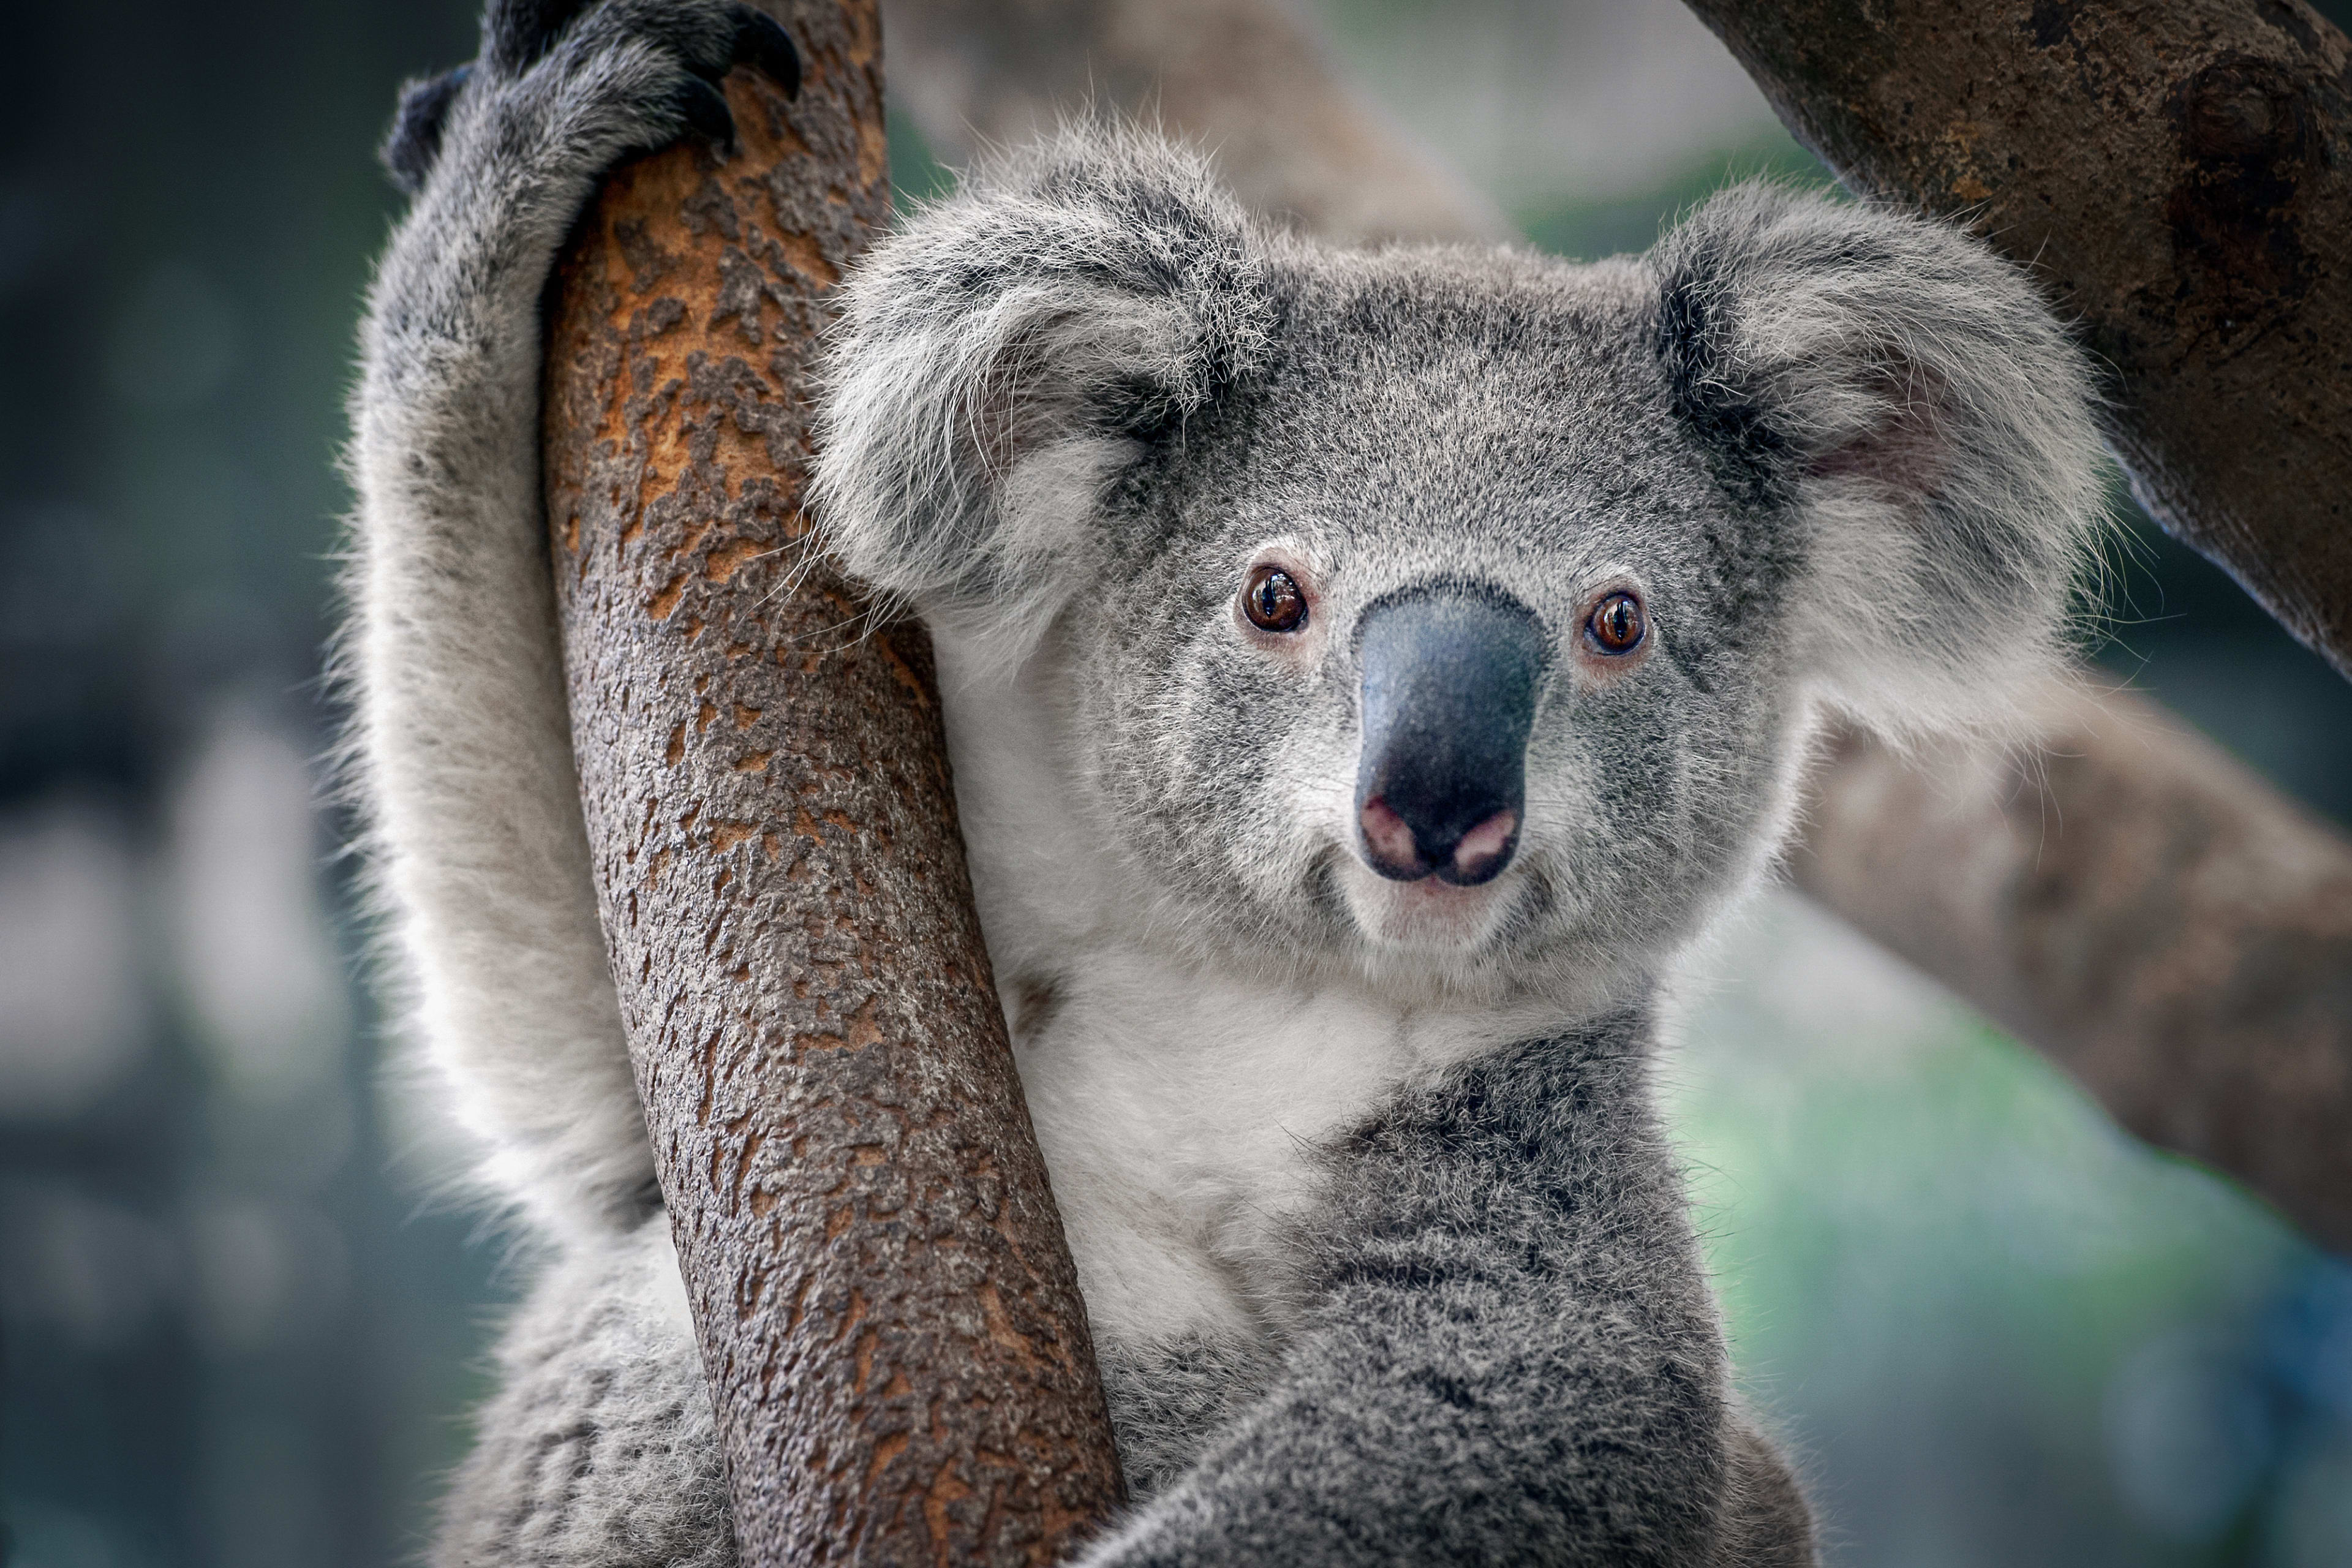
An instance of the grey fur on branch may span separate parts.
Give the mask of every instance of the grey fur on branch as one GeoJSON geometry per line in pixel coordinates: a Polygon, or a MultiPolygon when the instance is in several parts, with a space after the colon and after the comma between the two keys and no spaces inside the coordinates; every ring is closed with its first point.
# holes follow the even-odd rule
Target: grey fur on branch
{"type": "MultiPolygon", "coordinates": [[[[1752,186],[1716,197],[1647,257],[1579,266],[1512,250],[1336,250],[1254,224],[1191,153],[1131,132],[1081,129],[981,172],[881,245],[845,289],[817,501],[831,547],[932,625],[973,879],[1028,1097],[1084,1286],[1139,1506],[1087,1555],[1088,1563],[1807,1563],[1811,1529],[1795,1479],[1740,1406],[1648,1079],[1655,993],[1679,952],[1771,866],[1819,716],[1837,710],[1894,734],[2005,724],[2018,692],[2049,670],[2102,519],[2102,473],[2082,364],[2025,279],[1959,233],[1882,209],[1752,186]],[[1434,595],[1523,628],[1535,671],[1506,869],[1444,886],[1369,865],[1360,660],[1374,612],[1434,595]],[[1242,588],[1278,570],[1305,609],[1276,632],[1243,616],[1242,588]],[[1612,596],[1640,606],[1633,643],[1596,640],[1612,596]]],[[[690,1331],[647,1197],[649,1163],[603,953],[567,745],[537,491],[538,302],[559,240],[614,153],[670,137],[742,26],[735,6],[607,0],[559,26],[547,7],[492,5],[485,62],[402,122],[421,191],[377,278],[354,411],[356,744],[381,874],[428,1047],[484,1149],[483,1177],[554,1254],[510,1336],[477,1456],[458,1475],[435,1560],[595,1566],[730,1559],[690,1331]]]]}

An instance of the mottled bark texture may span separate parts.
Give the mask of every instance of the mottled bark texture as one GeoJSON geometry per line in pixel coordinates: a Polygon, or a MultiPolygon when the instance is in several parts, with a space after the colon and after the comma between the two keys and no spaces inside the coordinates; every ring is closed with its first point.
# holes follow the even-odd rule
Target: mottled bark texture
{"type": "Polygon", "coordinates": [[[2057,695],[2039,719],[2045,749],[2021,757],[1964,749],[1903,760],[1864,738],[1844,738],[1812,801],[1813,830],[1791,866],[1801,885],[2061,1062],[2140,1137],[2235,1173],[2335,1248],[2352,1247],[2352,847],[2291,806],[2245,811],[2265,787],[2243,766],[2138,699],[2075,691],[2057,695]]]}
{"type": "Polygon", "coordinates": [[[828,289],[888,214],[877,16],[870,0],[801,0],[774,6],[803,48],[807,85],[793,104],[747,71],[726,84],[741,145],[731,158],[682,144],[615,173],[569,248],[553,292],[546,427],[549,510],[577,752],[607,943],[715,1404],[745,1563],[1044,1564],[1062,1558],[1119,1496],[1116,1458],[1074,1272],[1018,1085],[973,909],[953,806],[927,637],[909,621],[878,624],[811,546],[802,503],[809,447],[811,376],[828,289]]]}
{"type": "Polygon", "coordinates": [[[2296,635],[2352,677],[2352,41],[2297,0],[1690,0],[1768,93],[1788,125],[1853,186],[1958,217],[2034,270],[2115,377],[2112,440],[2141,500],[2167,529],[2226,568],[2296,635]]]}
{"type": "MultiPolygon", "coordinates": [[[[2000,755],[1902,758],[1850,733],[1824,759],[1796,864],[1806,889],[1865,933],[1906,955],[2074,1071],[2127,1126],[2244,1180],[2320,1240],[2352,1248],[2352,985],[2347,984],[2352,845],[2142,700],[2083,691],[2053,708],[2051,753],[2019,765],[2000,755]],[[1899,875],[1853,874],[1871,865],[1903,868],[1899,875]]],[[[1489,233],[1489,205],[1405,142],[1379,140],[1381,122],[1361,102],[1310,40],[1265,49],[1247,96],[1173,85],[1214,74],[1209,40],[1297,37],[1297,24],[1266,0],[1063,0],[1085,50],[1024,52],[962,40],[1024,37],[1035,24],[1027,0],[892,0],[892,25],[915,42],[898,58],[904,99],[943,151],[970,156],[970,127],[1002,131],[1088,101],[1138,112],[1155,107],[1167,128],[1213,148],[1289,148],[1280,166],[1220,154],[1223,173],[1260,211],[1287,211],[1331,237],[1462,237],[1489,233]],[[1325,220],[1290,192],[1346,183],[1325,220]],[[1318,130],[1324,112],[1344,113],[1347,135],[1318,130]],[[1146,84],[1131,97],[1112,97],[1110,84],[1146,84]]],[[[2001,67],[1923,47],[1915,58],[1957,92],[2001,67]]],[[[2248,458],[2292,473],[2302,458],[2246,434],[2248,458]]],[[[2062,207],[2042,220],[2084,251],[2099,243],[2062,207]]],[[[2332,366],[2286,393],[2344,395],[2346,371],[2332,366]]],[[[1738,5],[1742,26],[1787,7],[1738,5]]],[[[2341,489],[2297,503],[2342,506],[2341,489]]],[[[2332,461],[2345,460],[2340,416],[2332,461]]]]}

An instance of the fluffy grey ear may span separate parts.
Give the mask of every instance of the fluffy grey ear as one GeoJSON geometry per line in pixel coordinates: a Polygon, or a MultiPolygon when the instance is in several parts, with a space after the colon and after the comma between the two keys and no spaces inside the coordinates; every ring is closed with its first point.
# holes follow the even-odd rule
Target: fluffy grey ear
{"type": "Polygon", "coordinates": [[[1801,525],[1805,593],[1792,602],[1791,636],[1822,695],[1890,733],[2002,721],[2023,685],[2054,666],[2074,598],[2107,521],[2105,462],[2084,363],[2021,272],[1958,229],[1876,207],[1750,184],[1714,197],[1652,253],[1662,288],[1659,348],[1680,413],[1706,442],[1726,480],[1752,505],[1780,509],[1801,525]]]}
{"type": "Polygon", "coordinates": [[[832,352],[814,480],[823,534],[848,568],[886,593],[986,628],[1041,625],[1081,573],[1067,570],[1108,487],[1156,440],[1174,431],[1249,367],[1264,346],[1273,312],[1257,242],[1244,216],[1196,156],[1139,133],[1074,128],[1016,160],[976,172],[957,195],[916,215],[901,233],[877,246],[845,289],[845,312],[832,352]]]}

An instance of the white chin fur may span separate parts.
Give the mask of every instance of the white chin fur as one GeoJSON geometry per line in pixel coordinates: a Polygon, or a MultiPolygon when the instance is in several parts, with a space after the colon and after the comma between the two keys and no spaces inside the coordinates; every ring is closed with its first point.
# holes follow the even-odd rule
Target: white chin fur
{"type": "Polygon", "coordinates": [[[1433,876],[1408,883],[1381,877],[1351,853],[1341,858],[1338,880],[1350,914],[1367,942],[1380,954],[1461,962],[1472,960],[1493,944],[1518,896],[1520,879],[1515,868],[1475,888],[1451,886],[1433,876]]]}

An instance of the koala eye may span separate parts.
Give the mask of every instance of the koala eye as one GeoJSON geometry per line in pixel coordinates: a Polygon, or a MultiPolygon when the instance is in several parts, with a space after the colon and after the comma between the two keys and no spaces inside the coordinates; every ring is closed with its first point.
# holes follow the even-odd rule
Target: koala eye
{"type": "Polygon", "coordinates": [[[1607,595],[1596,607],[1588,620],[1589,634],[1599,649],[1611,654],[1625,654],[1635,648],[1644,637],[1645,622],[1641,603],[1633,594],[1620,591],[1607,595]]]}
{"type": "Polygon", "coordinates": [[[1275,633],[1293,633],[1305,626],[1307,613],[1306,597],[1295,580],[1285,571],[1271,565],[1260,565],[1252,572],[1243,591],[1243,608],[1251,624],[1263,630],[1275,633]]]}

